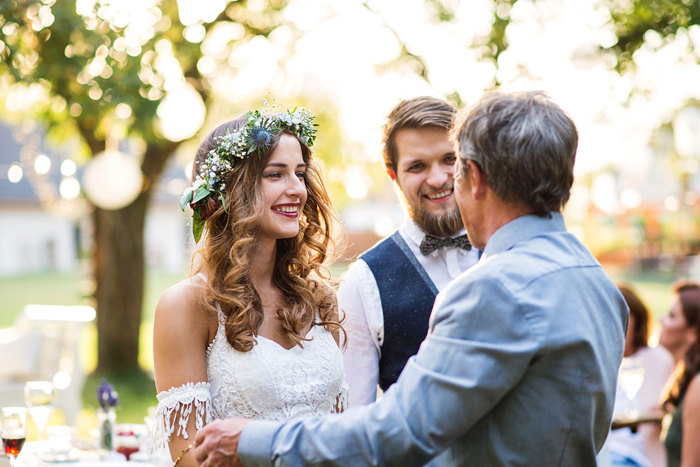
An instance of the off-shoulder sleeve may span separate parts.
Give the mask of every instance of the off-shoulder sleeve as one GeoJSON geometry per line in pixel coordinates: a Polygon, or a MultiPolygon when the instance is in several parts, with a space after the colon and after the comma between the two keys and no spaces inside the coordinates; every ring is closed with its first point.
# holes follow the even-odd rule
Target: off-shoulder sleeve
{"type": "Polygon", "coordinates": [[[173,433],[186,439],[188,438],[187,427],[190,415],[195,411],[195,427],[198,431],[211,420],[210,405],[211,407],[210,385],[207,381],[196,383],[187,383],[181,386],[164,391],[157,394],[158,403],[152,442],[152,449],[155,450],[166,447],[173,433]]]}

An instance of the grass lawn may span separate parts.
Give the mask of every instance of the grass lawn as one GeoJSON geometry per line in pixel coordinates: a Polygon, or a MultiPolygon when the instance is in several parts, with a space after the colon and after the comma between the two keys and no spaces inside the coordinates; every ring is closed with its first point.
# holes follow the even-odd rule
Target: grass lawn
{"type": "MultiPolygon", "coordinates": [[[[82,436],[86,436],[95,425],[95,393],[101,377],[105,376],[120,394],[121,402],[116,414],[120,423],[142,423],[149,407],[156,405],[155,388],[152,376],[152,320],[156,302],[161,292],[182,278],[185,274],[176,274],[150,269],[146,274],[145,293],[140,341],[140,364],[143,372],[132,374],[116,374],[102,375],[92,374],[96,364],[96,330],[94,325],[87,326],[81,338],[81,352],[84,369],[89,375],[83,391],[84,409],[79,418],[78,429],[82,436]]],[[[89,284],[75,275],[50,273],[38,275],[4,278],[0,282],[0,295],[3,299],[0,303],[0,328],[11,325],[24,305],[31,303],[48,304],[92,304],[84,291],[89,289],[89,284]]],[[[657,320],[668,308],[670,301],[670,285],[678,278],[669,273],[640,273],[609,269],[609,273],[614,280],[631,283],[651,310],[657,320]]],[[[336,265],[331,268],[334,277],[340,277],[345,269],[345,265],[336,265]]],[[[59,419],[52,420],[52,424],[61,423],[59,419]]]]}
{"type": "Polygon", "coordinates": [[[84,291],[89,288],[89,282],[80,279],[74,275],[55,273],[46,273],[46,274],[11,277],[3,277],[0,281],[0,323],[0,327],[6,327],[11,325],[23,307],[27,304],[89,305],[90,301],[84,291]]]}
{"type": "Polygon", "coordinates": [[[647,271],[643,272],[609,269],[607,271],[613,280],[617,282],[623,282],[631,285],[646,305],[654,317],[657,325],[659,318],[667,312],[670,306],[672,297],[671,291],[671,287],[674,282],[680,279],[680,277],[670,272],[647,271]]]}

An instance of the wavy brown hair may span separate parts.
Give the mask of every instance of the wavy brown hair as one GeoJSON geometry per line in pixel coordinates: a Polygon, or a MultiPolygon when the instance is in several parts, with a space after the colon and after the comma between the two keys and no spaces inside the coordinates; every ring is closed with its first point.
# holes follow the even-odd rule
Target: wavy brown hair
{"type": "Polygon", "coordinates": [[[674,293],[679,299],[683,315],[686,321],[687,325],[693,329],[697,335],[697,339],[690,345],[685,354],[682,362],[682,366],[679,370],[677,377],[671,386],[663,406],[667,406],[677,407],[683,398],[690,383],[694,376],[700,373],[700,284],[688,281],[682,281],[674,284],[673,289],[674,293]]]}
{"type": "MultiPolygon", "coordinates": [[[[244,159],[235,161],[232,169],[225,179],[225,206],[219,205],[211,216],[206,219],[203,235],[194,256],[200,259],[193,267],[193,274],[203,272],[207,278],[201,300],[205,308],[215,314],[218,303],[225,317],[225,328],[227,340],[234,349],[243,352],[250,351],[256,343],[256,336],[263,321],[262,300],[250,280],[249,271],[250,258],[254,251],[263,205],[261,190],[262,172],[279,142],[281,132],[272,141],[266,150],[254,152],[244,159]]],[[[307,199],[300,218],[300,228],[297,237],[277,240],[277,250],[272,281],[282,292],[286,302],[277,311],[284,330],[298,346],[306,339],[303,332],[313,325],[323,325],[338,341],[339,332],[344,332],[338,316],[337,303],[330,276],[324,264],[334,250],[333,227],[337,219],[317,165],[312,158],[311,149],[293,133],[288,133],[299,141],[306,166],[306,179],[307,199]],[[317,313],[320,320],[315,320],[317,313]]],[[[210,133],[198,148],[193,169],[193,181],[197,176],[200,165],[211,150],[217,146],[217,138],[237,131],[246,123],[244,116],[221,125],[210,133]]]]}
{"type": "Polygon", "coordinates": [[[634,327],[632,330],[632,345],[635,352],[643,348],[648,346],[650,332],[651,316],[650,312],[644,303],[634,290],[630,284],[618,284],[617,286],[629,308],[629,313],[634,319],[634,327]]]}

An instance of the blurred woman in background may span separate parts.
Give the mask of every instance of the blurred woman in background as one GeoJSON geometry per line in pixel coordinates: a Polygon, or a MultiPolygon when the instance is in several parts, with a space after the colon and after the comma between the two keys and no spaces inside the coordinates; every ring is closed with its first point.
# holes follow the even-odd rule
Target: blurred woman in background
{"type": "MultiPolygon", "coordinates": [[[[635,292],[629,285],[619,284],[618,287],[630,309],[624,352],[624,356],[619,377],[614,411],[617,417],[625,418],[629,414],[645,416],[661,412],[660,399],[665,385],[673,370],[673,361],[669,352],[661,346],[653,347],[649,345],[652,317],[647,307],[635,292]],[[625,378],[636,376],[625,374],[626,370],[643,376],[641,385],[632,397],[628,396],[625,378]]],[[[612,431],[606,443],[609,449],[611,466],[665,466],[665,454],[663,445],[660,439],[661,423],[640,423],[636,430],[621,428],[612,431]]]]}
{"type": "Polygon", "coordinates": [[[676,366],[668,394],[664,402],[664,407],[669,413],[671,420],[666,432],[665,441],[668,467],[684,466],[700,466],[700,284],[692,282],[682,282],[674,285],[674,297],[671,308],[661,320],[662,330],[658,342],[671,352],[676,366]]]}

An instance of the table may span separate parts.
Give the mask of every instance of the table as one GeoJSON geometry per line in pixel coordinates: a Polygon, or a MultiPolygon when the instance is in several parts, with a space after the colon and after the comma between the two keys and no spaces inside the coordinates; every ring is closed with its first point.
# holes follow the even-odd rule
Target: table
{"type": "MultiPolygon", "coordinates": [[[[42,467],[79,465],[82,467],[123,467],[127,466],[138,467],[163,467],[172,465],[169,455],[164,457],[163,453],[155,458],[149,458],[145,455],[139,456],[132,456],[131,462],[127,462],[125,456],[116,452],[107,453],[92,449],[73,449],[71,459],[54,462],[43,460],[37,455],[38,442],[34,441],[25,444],[15,464],[15,467],[42,467]]],[[[0,467],[9,467],[9,460],[4,457],[0,457],[0,467]]]]}
{"type": "Polygon", "coordinates": [[[631,428],[634,432],[639,424],[648,423],[661,423],[664,415],[663,413],[658,412],[656,413],[652,413],[641,415],[637,417],[633,418],[619,419],[613,419],[611,426],[611,429],[614,430],[624,428],[631,428]]]}

